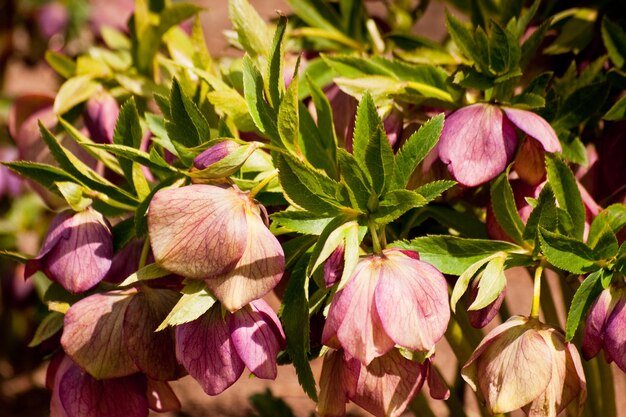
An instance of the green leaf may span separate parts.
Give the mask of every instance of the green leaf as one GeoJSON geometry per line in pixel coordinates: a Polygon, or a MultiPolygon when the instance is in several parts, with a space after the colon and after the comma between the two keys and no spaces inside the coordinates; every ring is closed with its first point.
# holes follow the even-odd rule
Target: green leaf
{"type": "MultiPolygon", "coordinates": [[[[142,130],[139,120],[139,116],[134,99],[132,96],[122,107],[117,121],[115,127],[113,138],[114,145],[122,145],[134,149],[139,149],[142,138],[142,130]]],[[[121,159],[120,165],[129,184],[133,184],[133,160],[121,159]]]]}
{"type": "Polygon", "coordinates": [[[506,256],[497,256],[489,262],[481,274],[478,285],[478,292],[476,298],[473,303],[469,306],[468,310],[472,311],[479,310],[487,306],[496,300],[506,285],[506,277],[504,273],[506,256]]]}
{"type": "Polygon", "coordinates": [[[264,20],[250,4],[247,0],[229,0],[229,17],[238,36],[239,42],[246,52],[253,57],[259,56],[269,56],[272,46],[272,34],[264,20]]]}
{"type": "Polygon", "coordinates": [[[310,26],[322,29],[334,33],[341,33],[341,21],[335,10],[332,9],[328,4],[318,0],[287,0],[287,2],[298,16],[300,18],[310,26]]]}
{"type": "Polygon", "coordinates": [[[69,79],[62,84],[55,98],[53,109],[54,113],[58,115],[62,115],[77,105],[87,100],[94,95],[100,86],[98,82],[94,81],[91,76],[82,75],[84,76],[77,76],[69,79]]]}
{"type": "Polygon", "coordinates": [[[616,121],[621,120],[626,118],[626,96],[623,96],[616,102],[612,105],[612,107],[604,114],[603,119],[611,121],[616,121]]]}
{"type": "Polygon", "coordinates": [[[476,46],[472,32],[462,23],[446,11],[446,26],[451,37],[454,42],[462,53],[467,57],[475,60],[474,56],[476,51],[476,46]]]}
{"type": "Polygon", "coordinates": [[[326,213],[336,213],[342,205],[337,199],[340,194],[341,185],[315,169],[306,165],[299,160],[287,155],[278,155],[276,158],[276,165],[279,170],[279,176],[280,182],[287,200],[300,207],[317,214],[326,213]]]}
{"type": "Polygon", "coordinates": [[[420,259],[433,265],[443,273],[447,274],[460,275],[476,262],[499,252],[514,253],[526,253],[523,249],[517,245],[508,242],[477,239],[469,239],[446,235],[418,237],[407,243],[401,243],[397,242],[390,245],[402,248],[417,251],[420,255],[420,259]]]}
{"type": "Polygon", "coordinates": [[[287,351],[295,367],[299,383],[307,394],[313,401],[317,401],[317,396],[315,380],[309,363],[308,356],[310,349],[309,310],[308,306],[309,300],[309,277],[306,271],[309,257],[305,254],[296,264],[289,279],[279,314],[287,340],[287,351]]]}
{"type": "Polygon", "coordinates": [[[491,24],[491,36],[489,40],[489,57],[490,69],[498,75],[505,74],[518,68],[521,55],[521,50],[516,37],[506,29],[500,26],[496,23],[491,24]]]}
{"type": "Polygon", "coordinates": [[[405,190],[395,190],[384,194],[379,203],[378,209],[371,214],[371,218],[375,221],[376,224],[383,225],[390,223],[411,209],[418,207],[421,207],[427,204],[427,200],[420,194],[413,191],[405,190]]]}
{"type": "Polygon", "coordinates": [[[548,261],[556,267],[575,274],[582,274],[597,270],[599,268],[596,264],[593,252],[588,246],[578,240],[562,235],[545,230],[543,227],[539,227],[539,237],[542,250],[548,261]]]}
{"type": "Polygon", "coordinates": [[[448,190],[457,184],[457,182],[452,180],[438,180],[423,185],[414,190],[417,193],[421,195],[425,198],[427,202],[430,202],[441,196],[441,194],[448,190]]]}
{"type": "Polygon", "coordinates": [[[556,156],[546,155],[546,160],[547,178],[552,187],[555,196],[560,208],[566,211],[571,217],[573,224],[573,236],[582,241],[586,216],[585,209],[575,176],[563,160],[556,156]]]}
{"type": "Polygon", "coordinates": [[[136,283],[136,282],[150,280],[160,278],[171,274],[171,272],[167,270],[156,264],[150,264],[141,268],[126,278],[119,285],[123,287],[136,283]]]}
{"type": "Polygon", "coordinates": [[[611,60],[617,68],[624,68],[626,61],[626,32],[623,27],[615,23],[605,16],[602,22],[602,38],[611,60]]]}
{"type": "Polygon", "coordinates": [[[429,120],[416,132],[410,136],[401,148],[396,156],[396,173],[395,178],[397,188],[403,188],[407,186],[410,177],[415,169],[435,146],[437,144],[443,128],[444,118],[444,114],[439,114],[429,120]]]}
{"type": "Polygon", "coordinates": [[[307,75],[306,79],[310,94],[314,104],[317,121],[317,125],[319,132],[319,137],[318,139],[321,143],[322,148],[326,150],[333,162],[336,160],[337,139],[333,121],[333,111],[328,99],[322,90],[313,82],[311,78],[307,75]]]}
{"type": "Polygon", "coordinates": [[[94,144],[96,143],[88,145],[89,148],[99,149],[140,164],[152,169],[156,170],[173,172],[177,172],[179,171],[162,159],[157,160],[150,154],[135,148],[123,145],[111,144],[94,144]]]}
{"type": "Polygon", "coordinates": [[[538,242],[537,230],[539,226],[541,226],[549,230],[557,230],[558,223],[555,198],[550,183],[546,183],[538,196],[537,203],[533,210],[530,214],[525,227],[523,235],[523,239],[533,243],[538,242]]]}
{"type": "Polygon", "coordinates": [[[591,225],[589,233],[588,241],[593,241],[595,240],[594,236],[597,229],[603,229],[605,222],[609,225],[612,232],[617,233],[626,226],[626,206],[623,204],[613,204],[601,211],[595,218],[591,225]]]}
{"type": "Polygon", "coordinates": [[[580,323],[597,297],[602,291],[601,279],[607,272],[603,270],[599,270],[586,277],[574,295],[567,315],[565,340],[569,342],[572,340],[580,323]]]}
{"type": "Polygon", "coordinates": [[[274,35],[273,43],[268,61],[268,69],[267,73],[268,87],[268,96],[271,105],[275,108],[280,104],[281,97],[285,90],[283,73],[284,49],[284,43],[283,41],[287,23],[287,17],[280,15],[274,35]]]}
{"type": "Polygon", "coordinates": [[[48,189],[58,192],[55,182],[64,181],[79,181],[68,173],[55,166],[41,163],[29,162],[23,162],[3,162],[1,163],[23,177],[31,179],[48,189]]]}
{"type": "Polygon", "coordinates": [[[356,160],[365,167],[365,159],[366,149],[373,135],[375,135],[378,130],[382,129],[382,123],[378,114],[374,103],[370,95],[366,93],[359,104],[357,110],[353,140],[353,154],[356,160]]]}
{"type": "Polygon", "coordinates": [[[84,196],[84,188],[80,185],[73,182],[64,181],[62,182],[57,182],[55,183],[60,193],[64,198],[72,210],[79,212],[84,210],[93,203],[93,200],[89,198],[84,196]]]}
{"type": "Polygon", "coordinates": [[[59,331],[63,328],[64,320],[64,315],[60,313],[55,311],[51,311],[48,315],[46,315],[37,328],[33,337],[31,341],[29,342],[28,347],[32,348],[39,345],[53,336],[59,331]]]}
{"type": "Polygon", "coordinates": [[[298,88],[298,75],[296,73],[283,98],[278,109],[277,124],[278,131],[284,148],[295,154],[301,154],[299,147],[299,111],[298,88]]]}
{"type": "Polygon", "coordinates": [[[368,209],[368,204],[370,200],[375,194],[372,186],[368,181],[368,176],[363,170],[352,154],[341,148],[338,148],[337,153],[342,178],[348,188],[352,202],[352,206],[359,209],[365,213],[368,209]]]}
{"type": "Polygon", "coordinates": [[[276,146],[280,146],[279,136],[276,124],[276,112],[265,100],[263,79],[260,71],[248,56],[244,56],[242,64],[243,76],[244,96],[250,112],[250,116],[261,133],[270,138],[276,146]]]}
{"type": "Polygon", "coordinates": [[[188,280],[182,291],[183,295],[176,304],[164,320],[155,331],[161,331],[170,326],[175,326],[193,321],[200,317],[210,309],[217,301],[207,288],[203,280],[188,280]]]}
{"type": "Polygon", "coordinates": [[[11,251],[5,250],[0,250],[0,258],[3,258],[8,259],[12,261],[24,264],[29,260],[33,258],[32,257],[28,255],[22,254],[18,252],[11,251]]]}
{"type": "Polygon", "coordinates": [[[277,224],[298,233],[313,235],[320,235],[324,229],[332,219],[332,217],[322,217],[306,211],[287,210],[270,214],[273,224],[277,224]]]}
{"type": "Polygon", "coordinates": [[[166,126],[169,137],[177,148],[183,147],[192,148],[210,140],[210,129],[207,121],[193,101],[183,92],[178,81],[174,78],[170,94],[170,105],[171,117],[166,121],[166,126]]]}
{"type": "MultiPolygon", "coordinates": [[[[306,273],[310,276],[328,259],[339,246],[343,244],[344,248],[344,266],[342,275],[338,289],[340,289],[346,284],[358,262],[359,256],[359,245],[364,232],[359,234],[359,224],[355,221],[349,221],[333,229],[324,241],[320,251],[315,257],[311,256],[306,273]]],[[[322,240],[322,236],[320,236],[320,241],[322,240]]]]}
{"type": "Polygon", "coordinates": [[[560,29],[559,36],[547,47],[543,51],[544,54],[551,55],[557,55],[572,52],[576,55],[587,46],[593,37],[593,29],[597,16],[598,11],[590,8],[576,8],[565,10],[554,17],[552,26],[559,25],[565,22],[560,29]]]}
{"type": "Polygon", "coordinates": [[[373,186],[375,191],[380,195],[393,189],[395,169],[395,159],[393,150],[387,136],[384,131],[380,123],[371,135],[365,151],[365,166],[369,171],[373,186]]]}
{"type": "Polygon", "coordinates": [[[508,169],[493,181],[491,188],[491,202],[495,217],[498,223],[502,228],[514,241],[519,243],[523,242],[523,235],[524,225],[520,217],[516,206],[513,192],[510,184],[508,181],[508,169]]]}
{"type": "Polygon", "coordinates": [[[459,277],[456,282],[452,291],[450,302],[451,308],[453,312],[456,312],[456,305],[466,291],[472,278],[475,276],[482,267],[494,259],[501,256],[500,251],[479,260],[469,266],[459,277]]]}
{"type": "Polygon", "coordinates": [[[48,50],[45,54],[45,59],[48,64],[62,77],[66,79],[71,78],[75,74],[76,70],[76,65],[74,61],[65,55],[56,51],[48,50]]]}

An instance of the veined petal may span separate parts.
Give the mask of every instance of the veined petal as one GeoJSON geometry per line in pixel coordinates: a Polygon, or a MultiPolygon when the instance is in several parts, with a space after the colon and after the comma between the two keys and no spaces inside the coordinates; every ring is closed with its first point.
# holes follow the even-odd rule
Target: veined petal
{"type": "Polygon", "coordinates": [[[275,379],[277,372],[276,357],[284,341],[284,336],[277,317],[264,300],[257,300],[228,316],[228,327],[231,335],[231,339],[237,353],[247,367],[255,376],[265,379],[275,379]]]}
{"type": "Polygon", "coordinates": [[[509,160],[513,155],[517,141],[515,131],[498,107],[481,103],[477,103],[460,109],[447,116],[438,146],[439,157],[448,167],[453,176],[461,183],[467,186],[474,186],[487,182],[503,172],[509,160]]]}
{"type": "Polygon", "coordinates": [[[409,349],[425,352],[431,350],[435,344],[444,334],[450,317],[447,286],[446,280],[438,270],[429,264],[409,257],[399,251],[390,250],[384,252],[384,258],[379,265],[376,271],[379,277],[375,292],[375,300],[377,312],[384,329],[387,334],[396,344],[409,349]]]}
{"type": "Polygon", "coordinates": [[[609,288],[602,291],[589,310],[586,320],[584,329],[582,347],[583,356],[587,361],[597,355],[601,349],[604,343],[605,326],[608,318],[614,306],[613,298],[611,293],[611,289],[609,288]]]}
{"type": "Polygon", "coordinates": [[[382,257],[376,256],[370,256],[360,261],[365,266],[361,268],[357,267],[358,273],[355,273],[349,283],[340,291],[336,293],[329,312],[329,317],[340,312],[346,312],[337,330],[337,337],[341,345],[349,355],[357,359],[364,364],[369,364],[373,359],[386,353],[394,347],[395,343],[384,331],[381,320],[375,307],[374,297],[380,274],[380,268],[375,265],[384,261],[382,257]]]}
{"type": "Polygon", "coordinates": [[[281,246],[277,239],[268,229],[259,215],[247,207],[246,212],[247,234],[243,254],[233,269],[222,275],[206,279],[205,282],[226,309],[232,312],[238,310],[252,301],[261,298],[276,286],[284,273],[284,254],[281,246]]]}
{"type": "Polygon", "coordinates": [[[148,416],[148,402],[145,395],[146,381],[144,375],[136,374],[120,378],[97,380],[85,372],[77,365],[72,365],[60,377],[58,387],[60,401],[68,417],[143,417],[148,416]]]}
{"type": "Polygon", "coordinates": [[[346,404],[350,395],[354,395],[356,388],[357,379],[360,372],[360,363],[356,360],[347,360],[342,350],[330,351],[325,354],[319,383],[320,389],[319,400],[317,406],[317,410],[320,417],[343,417],[346,413],[346,404]]]}
{"type": "Polygon", "coordinates": [[[124,315],[132,297],[132,293],[116,291],[106,293],[94,294],[81,300],[70,307],[65,316],[63,333],[61,339],[61,345],[70,358],[88,372],[92,376],[99,379],[120,377],[136,373],[138,369],[126,349],[122,328],[123,328],[124,315]]]}
{"type": "Polygon", "coordinates": [[[378,417],[396,417],[401,415],[416,393],[421,389],[427,374],[427,367],[417,362],[406,359],[395,349],[384,355],[376,358],[367,366],[361,366],[355,393],[350,398],[353,402],[378,417]]]}
{"type": "Polygon", "coordinates": [[[238,355],[230,336],[228,326],[221,315],[221,306],[217,303],[210,310],[197,320],[176,327],[176,355],[179,361],[194,379],[199,382],[205,392],[210,395],[217,395],[233,384],[242,375],[245,365],[238,355]]]}
{"type": "Polygon", "coordinates": [[[535,139],[542,144],[543,148],[548,152],[561,152],[562,148],[558,138],[554,130],[548,122],[540,116],[530,111],[515,108],[503,107],[502,109],[505,113],[507,118],[517,127],[529,136],[535,139]]]}
{"type": "Polygon", "coordinates": [[[148,403],[150,409],[160,413],[167,412],[176,411],[180,409],[181,405],[179,400],[174,392],[168,382],[153,380],[148,377],[146,392],[148,403]]]}
{"type": "Polygon", "coordinates": [[[196,184],[174,189],[164,189],[157,192],[151,201],[148,213],[148,227],[151,244],[155,259],[158,264],[175,273],[186,277],[203,279],[225,273],[234,267],[242,256],[247,243],[247,217],[244,209],[245,201],[237,190],[230,188],[224,189],[216,186],[200,184],[196,184]]]}
{"type": "Polygon", "coordinates": [[[176,304],[178,297],[176,293],[170,290],[146,288],[133,296],[125,312],[123,324],[123,334],[128,353],[139,370],[152,379],[163,381],[177,379],[180,375],[179,365],[176,359],[175,350],[174,329],[169,327],[159,332],[154,331],[176,304]]]}
{"type": "Polygon", "coordinates": [[[610,361],[614,361],[619,368],[626,373],[626,295],[622,289],[616,303],[606,323],[604,338],[604,346],[607,357],[610,361]]]}

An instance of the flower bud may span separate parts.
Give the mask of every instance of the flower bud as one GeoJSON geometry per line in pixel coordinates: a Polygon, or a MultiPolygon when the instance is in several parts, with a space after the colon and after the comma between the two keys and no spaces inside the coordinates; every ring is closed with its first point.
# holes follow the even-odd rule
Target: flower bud
{"type": "MultiPolygon", "coordinates": [[[[494,301],[487,306],[478,310],[468,310],[468,317],[472,326],[476,328],[484,328],[498,313],[504,299],[506,292],[506,286],[494,301]]],[[[472,280],[468,294],[468,300],[467,305],[471,306],[478,293],[478,285],[481,280],[476,279],[472,280]]]]}
{"type": "Polygon", "coordinates": [[[536,320],[519,316],[515,316],[494,329],[484,338],[462,370],[462,376],[483,402],[489,411],[495,414],[507,413],[521,407],[527,415],[532,417],[546,416],[555,417],[572,403],[577,408],[582,407],[586,397],[586,384],[581,362],[578,353],[572,345],[565,342],[563,333],[536,320]]]}
{"type": "Polygon", "coordinates": [[[111,266],[113,254],[113,243],[112,236],[108,223],[100,213],[89,208],[81,212],[75,213],[68,211],[63,212],[56,216],[50,226],[38,256],[28,261],[26,265],[25,278],[29,277],[39,270],[43,271],[50,279],[57,282],[70,292],[76,293],[83,292],[93,287],[103,279],[111,266]]]}
{"type": "Polygon", "coordinates": [[[225,140],[214,145],[198,155],[194,160],[194,167],[200,170],[204,169],[223,159],[241,146],[237,143],[231,140],[225,140]]]}
{"type": "Polygon", "coordinates": [[[343,273],[344,267],[344,257],[345,247],[343,241],[333,252],[325,263],[324,266],[324,279],[326,288],[330,288],[340,280],[343,273]]]}
{"type": "MultiPolygon", "coordinates": [[[[5,195],[13,198],[18,197],[22,191],[22,179],[9,170],[6,166],[0,164],[0,198],[4,197],[5,195]]],[[[18,152],[16,148],[11,148],[8,147],[4,148],[0,148],[0,162],[8,162],[16,160],[18,157],[18,152]]]]}
{"type": "Polygon", "coordinates": [[[85,125],[89,132],[91,138],[94,142],[104,144],[113,143],[114,132],[116,124],[120,111],[119,106],[115,98],[105,91],[101,91],[87,101],[85,107],[83,117],[85,125]]]}

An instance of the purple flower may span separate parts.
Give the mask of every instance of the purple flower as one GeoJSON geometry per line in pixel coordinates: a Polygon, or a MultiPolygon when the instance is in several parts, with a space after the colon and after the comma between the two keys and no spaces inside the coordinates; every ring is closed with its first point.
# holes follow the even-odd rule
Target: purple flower
{"type": "Polygon", "coordinates": [[[619,368],[626,372],[626,335],[624,331],[626,320],[626,288],[622,285],[613,285],[602,292],[591,307],[587,316],[582,346],[583,357],[588,360],[597,355],[602,348],[604,348],[606,358],[609,363],[614,361],[619,368]]]}
{"type": "Polygon", "coordinates": [[[388,249],[380,255],[371,255],[361,259],[350,279],[344,288],[336,293],[331,305],[323,332],[322,342],[334,348],[342,347],[349,355],[368,365],[376,358],[390,351],[396,345],[415,351],[426,352],[430,351],[445,332],[450,317],[447,282],[439,271],[429,264],[409,256],[397,249],[388,249]]]}
{"type": "Polygon", "coordinates": [[[225,140],[214,145],[198,155],[194,160],[194,167],[200,170],[204,169],[218,162],[226,157],[241,146],[234,141],[230,140],[225,140]]]}
{"type": "Polygon", "coordinates": [[[87,101],[85,107],[83,119],[92,140],[97,143],[113,143],[113,137],[116,124],[120,111],[119,106],[114,97],[105,91],[101,91],[87,101]]]}
{"type": "Polygon", "coordinates": [[[223,188],[211,185],[195,184],[180,188],[159,190],[151,201],[148,216],[149,235],[155,259],[158,264],[174,273],[188,278],[203,279],[225,308],[232,312],[265,295],[277,285],[284,271],[284,255],[281,245],[268,229],[263,218],[264,208],[249,198],[247,194],[231,187],[223,188]]]}
{"type": "Polygon", "coordinates": [[[342,241],[326,261],[324,265],[324,279],[326,288],[332,287],[335,283],[339,282],[344,270],[344,259],[345,247],[342,241]]]}
{"type": "Polygon", "coordinates": [[[494,178],[503,171],[514,155],[517,145],[516,127],[529,136],[527,140],[537,140],[546,152],[561,152],[561,145],[552,127],[542,118],[534,113],[528,111],[482,103],[478,103],[460,109],[447,116],[438,146],[439,157],[444,162],[455,179],[465,186],[477,186],[494,178]]]}
{"type": "Polygon", "coordinates": [[[100,213],[89,208],[81,212],[75,213],[68,211],[62,212],[54,218],[49,228],[38,256],[27,262],[25,274],[26,278],[41,270],[52,280],[57,282],[70,292],[76,293],[83,292],[93,287],[103,279],[111,266],[113,251],[112,235],[108,223],[100,213]]]}
{"type": "Polygon", "coordinates": [[[63,4],[56,2],[51,2],[43,5],[37,12],[37,25],[40,32],[44,39],[49,39],[58,34],[64,34],[67,28],[70,18],[68,10],[63,4]]]}
{"type": "Polygon", "coordinates": [[[586,398],[586,383],[579,355],[575,348],[564,340],[564,335],[559,331],[534,319],[514,315],[509,320],[493,329],[482,341],[462,370],[463,377],[492,414],[507,413],[521,407],[529,417],[549,416],[555,417],[571,404],[580,410],[586,398]]]}
{"type": "MultiPolygon", "coordinates": [[[[5,195],[13,198],[18,197],[22,191],[22,179],[9,170],[6,166],[0,164],[0,199],[5,195]]],[[[11,147],[0,148],[0,162],[8,162],[16,160],[18,157],[18,149],[11,147]]]]}
{"type": "Polygon", "coordinates": [[[199,319],[176,327],[176,356],[191,376],[199,382],[206,393],[210,395],[217,395],[233,384],[241,375],[246,366],[255,376],[264,379],[275,379],[277,373],[276,356],[285,345],[285,337],[277,316],[268,304],[262,300],[256,300],[236,312],[223,314],[221,305],[217,302],[199,319]]]}

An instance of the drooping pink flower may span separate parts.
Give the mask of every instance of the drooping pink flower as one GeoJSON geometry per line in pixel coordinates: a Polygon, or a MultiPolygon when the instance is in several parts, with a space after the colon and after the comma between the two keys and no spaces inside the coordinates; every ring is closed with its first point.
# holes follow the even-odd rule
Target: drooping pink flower
{"type": "Polygon", "coordinates": [[[546,152],[561,152],[561,145],[552,127],[542,118],[534,113],[524,110],[506,107],[501,108],[487,103],[477,103],[457,110],[447,116],[438,146],[439,157],[444,162],[455,179],[465,186],[477,186],[494,178],[504,170],[514,155],[517,145],[516,127],[528,136],[528,140],[537,140],[546,152]]]}
{"type": "Polygon", "coordinates": [[[38,256],[28,261],[26,265],[25,277],[29,277],[39,270],[43,271],[50,279],[57,282],[70,292],[77,293],[90,289],[102,280],[111,266],[113,251],[112,235],[108,223],[100,213],[89,208],[81,212],[75,213],[68,211],[62,212],[54,218],[50,226],[38,256]]]}
{"type": "Polygon", "coordinates": [[[322,342],[334,348],[343,347],[346,352],[366,365],[370,364],[374,359],[387,353],[396,345],[415,351],[427,352],[431,350],[446,330],[450,315],[446,280],[440,272],[429,264],[409,256],[397,249],[384,250],[381,255],[371,255],[361,259],[349,281],[344,288],[336,293],[331,305],[323,333],[322,342]]]}
{"type": "Polygon", "coordinates": [[[199,319],[176,327],[176,356],[191,376],[199,382],[205,392],[210,395],[217,395],[233,384],[241,375],[246,366],[256,377],[264,379],[275,379],[277,373],[276,356],[285,345],[285,337],[277,316],[268,304],[262,300],[257,300],[233,313],[227,313],[223,316],[221,305],[217,302],[199,319]]]}
{"type": "Polygon", "coordinates": [[[477,394],[489,411],[495,414],[508,412],[521,408],[530,417],[555,417],[572,403],[576,408],[582,407],[586,398],[586,383],[579,355],[575,348],[564,340],[564,335],[559,331],[534,319],[514,315],[506,322],[493,329],[482,341],[462,369],[463,378],[477,394]]]}
{"type": "Polygon", "coordinates": [[[120,111],[119,105],[113,96],[106,91],[102,90],[92,97],[86,102],[83,117],[84,122],[89,132],[91,139],[97,143],[113,143],[113,138],[116,124],[120,111]]]}
{"type": "Polygon", "coordinates": [[[148,229],[153,252],[156,262],[173,273],[190,278],[203,279],[225,308],[232,312],[265,295],[277,285],[284,271],[284,254],[279,242],[268,229],[263,218],[264,208],[249,198],[247,194],[231,187],[223,188],[211,185],[196,184],[176,189],[163,189],[156,193],[150,204],[148,215],[148,229]]]}
{"type": "Polygon", "coordinates": [[[626,334],[624,330],[626,323],[626,288],[622,285],[614,285],[603,290],[590,309],[586,321],[582,346],[583,357],[588,360],[597,355],[602,348],[604,348],[606,358],[609,363],[614,361],[619,368],[626,372],[626,334]]]}

